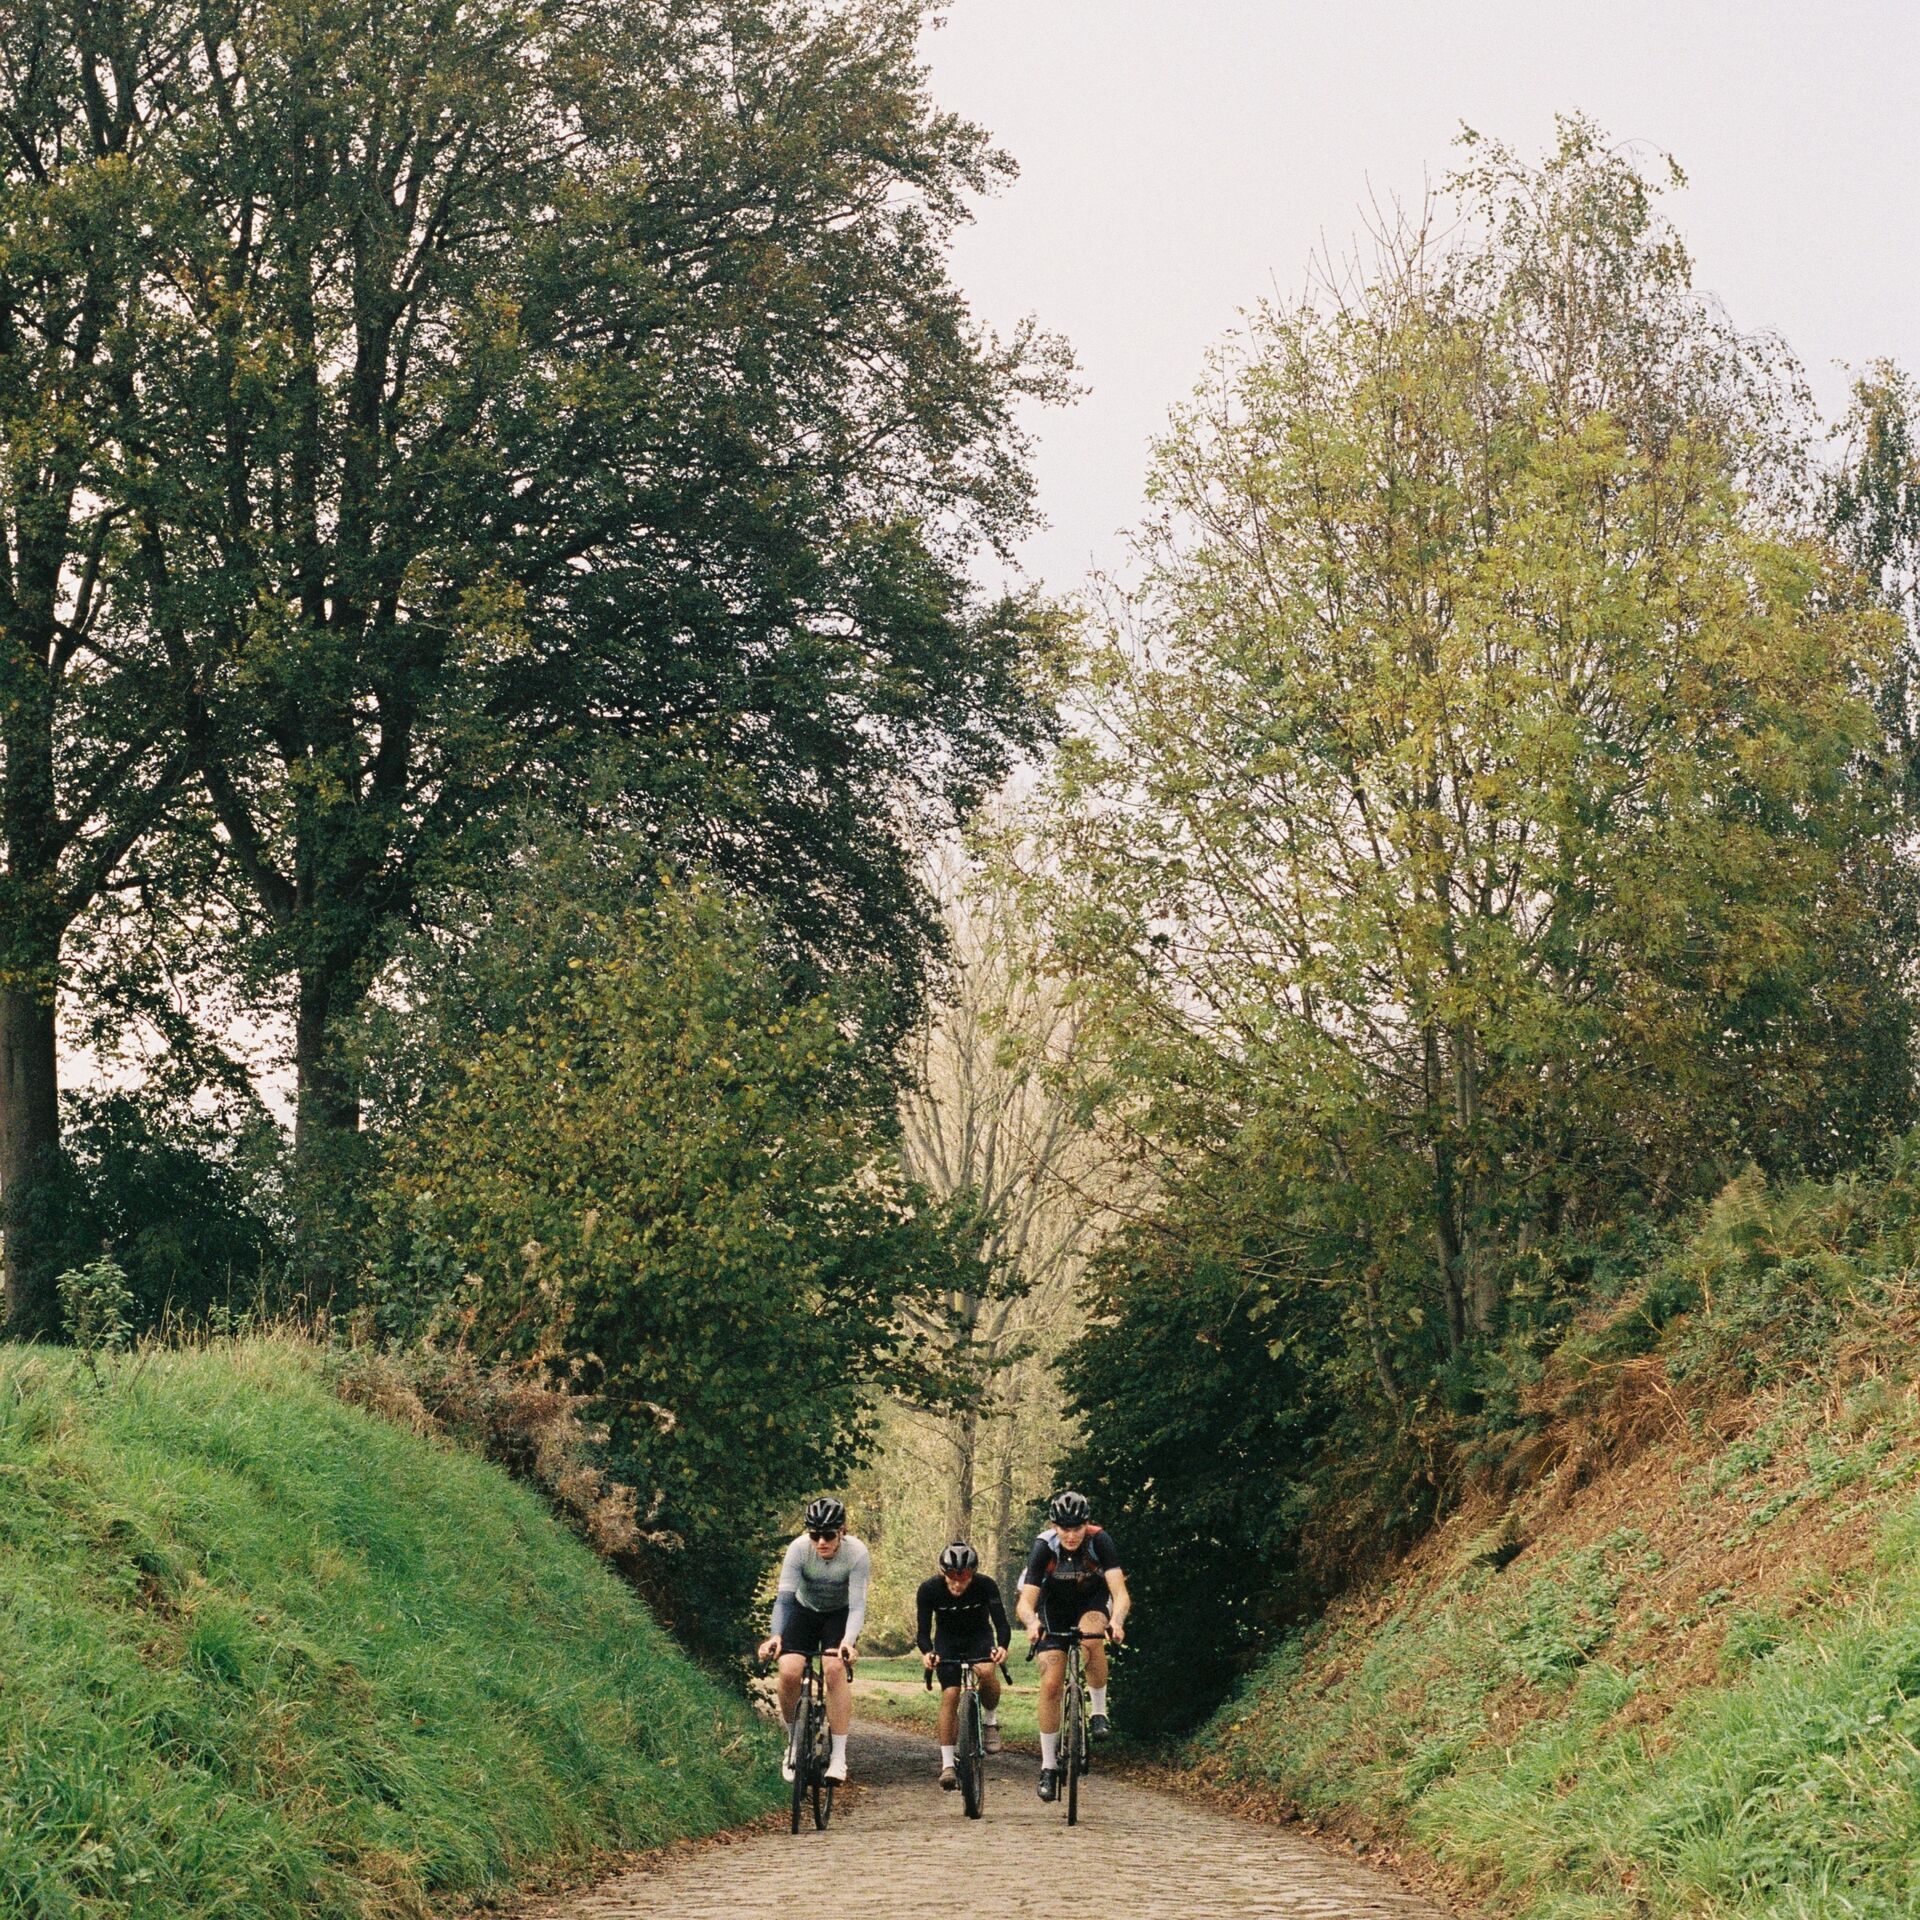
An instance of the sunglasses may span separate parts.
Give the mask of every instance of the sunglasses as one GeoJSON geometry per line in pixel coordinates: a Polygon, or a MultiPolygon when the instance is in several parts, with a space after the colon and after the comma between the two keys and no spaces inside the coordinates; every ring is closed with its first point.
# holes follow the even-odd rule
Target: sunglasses
{"type": "Polygon", "coordinates": [[[816,1542],[825,1542],[835,1540],[840,1537],[840,1529],[807,1529],[808,1537],[816,1542]]]}

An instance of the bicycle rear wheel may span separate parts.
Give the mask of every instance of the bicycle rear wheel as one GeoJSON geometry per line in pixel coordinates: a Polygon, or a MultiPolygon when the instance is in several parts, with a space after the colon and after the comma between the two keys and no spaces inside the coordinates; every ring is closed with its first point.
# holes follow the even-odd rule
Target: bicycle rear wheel
{"type": "Polygon", "coordinates": [[[985,1788],[984,1751],[978,1694],[969,1688],[962,1694],[957,1742],[957,1768],[966,1817],[977,1819],[983,1814],[985,1788]]]}

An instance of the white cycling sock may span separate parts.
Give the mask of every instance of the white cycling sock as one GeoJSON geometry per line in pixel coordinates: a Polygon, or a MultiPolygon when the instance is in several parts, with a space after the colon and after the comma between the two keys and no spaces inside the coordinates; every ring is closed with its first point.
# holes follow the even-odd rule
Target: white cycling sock
{"type": "Polygon", "coordinates": [[[939,1747],[943,1767],[953,1767],[956,1763],[957,1746],[944,1744],[939,1747]]]}
{"type": "Polygon", "coordinates": [[[1042,1731],[1040,1735],[1042,1765],[1044,1769],[1053,1770],[1057,1768],[1058,1760],[1058,1732],[1050,1733],[1042,1731]]]}
{"type": "Polygon", "coordinates": [[[1106,1711],[1106,1702],[1107,1686],[1089,1686],[1090,1709],[1092,1713],[1103,1715],[1106,1711]]]}
{"type": "Polygon", "coordinates": [[[998,1719],[998,1712],[997,1708],[982,1708],[982,1715],[983,1724],[990,1726],[997,1725],[998,1719]]]}
{"type": "Polygon", "coordinates": [[[842,1734],[834,1734],[830,1737],[832,1741],[831,1758],[834,1763],[843,1762],[846,1758],[848,1735],[842,1734]]]}

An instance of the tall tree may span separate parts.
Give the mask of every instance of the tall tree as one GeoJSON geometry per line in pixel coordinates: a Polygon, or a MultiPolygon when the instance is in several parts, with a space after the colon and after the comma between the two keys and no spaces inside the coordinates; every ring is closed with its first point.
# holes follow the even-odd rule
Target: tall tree
{"type": "Polygon", "coordinates": [[[806,1494],[846,1473],[865,1450],[872,1396],[921,1383],[920,1359],[899,1340],[894,1316],[906,1297],[978,1284],[973,1246],[900,1172],[890,1089],[859,1034],[859,1010],[842,990],[809,995],[782,971],[756,915],[704,887],[664,886],[605,915],[578,895],[593,937],[568,956],[548,921],[526,922],[578,868],[568,855],[499,916],[501,938],[532,959],[511,1020],[497,1020],[492,956],[481,956],[446,1012],[473,1037],[393,1144],[378,1194],[374,1304],[394,1330],[436,1329],[489,1360],[523,1363],[577,1386],[607,1426],[619,1476],[644,1490],[662,1580],[681,1629],[716,1654],[744,1638],[742,1613],[763,1575],[773,1531],[806,1494]]]}
{"type": "Polygon", "coordinates": [[[1031,516],[1017,403],[1059,387],[1062,355],[1030,330],[1004,345],[981,336],[945,273],[945,244],[967,201],[1009,171],[978,130],[930,105],[915,57],[919,2],[488,0],[270,0],[244,9],[204,0],[199,61],[206,103],[184,164],[179,246],[155,264],[178,299],[185,338],[166,368],[127,382],[118,399],[142,459],[125,490],[145,616],[169,656],[185,751],[230,865],[232,911],[262,985],[291,995],[303,1154],[356,1130],[360,1099],[340,1038],[408,919],[529,792],[642,834],[767,898],[796,949],[823,962],[884,961],[907,1009],[932,927],[912,876],[915,845],[967,803],[1044,724],[1034,666],[1044,628],[1023,604],[979,604],[966,569],[981,543],[1004,545],[1031,516]]]}
{"type": "Polygon", "coordinates": [[[1900,620],[1902,637],[1887,675],[1877,690],[1875,704],[1896,755],[1907,809],[1920,808],[1920,445],[1915,418],[1920,402],[1912,377],[1890,362],[1875,363],[1854,384],[1852,404],[1841,429],[1842,453],[1828,484],[1825,516],[1833,538],[1870,589],[1900,620]]]}
{"type": "Polygon", "coordinates": [[[168,216],[167,180],[185,99],[193,93],[190,7],[92,8],[38,1],[10,9],[0,64],[0,1218],[7,1327],[24,1336],[50,1331],[55,1309],[42,1217],[59,1138],[57,1006],[68,934],[176,795],[184,762],[171,735],[161,668],[119,589],[127,539],[114,397],[124,381],[145,376],[164,334],[147,268],[168,216]]]}
{"type": "MultiPolygon", "coordinates": [[[[908,1085],[901,1099],[901,1153],[908,1172],[933,1195],[970,1206],[980,1225],[983,1272],[1002,1281],[992,1290],[953,1288],[908,1303],[909,1324],[945,1358],[959,1388],[958,1405],[896,1408],[894,1417],[914,1430],[905,1448],[930,1460],[932,1478],[944,1489],[943,1540],[971,1539],[989,1567],[1003,1566],[1016,1527],[1038,1496],[1066,1437],[1048,1369],[1077,1324],[1078,1292],[1091,1252],[1140,1198],[1140,1181],[1081,1120],[1061,1079],[1070,1071],[1078,1016],[1060,981],[1037,976],[1018,898],[990,872],[956,855],[943,868],[940,882],[951,933],[948,984],[908,1041],[908,1085]]],[[[908,1467],[896,1454],[877,1474],[908,1467]]]]}
{"type": "Polygon", "coordinates": [[[1833,1162],[1906,1108],[1908,1074],[1855,1101],[1865,1062],[1907,1059],[1904,1007],[1877,936],[1873,876],[1892,859],[1891,820],[1874,785],[1850,778],[1876,734],[1857,689],[1885,660],[1889,623],[1836,602],[1828,557],[1770,518],[1761,484],[1792,491],[1793,385],[1691,293],[1685,252],[1654,211],[1652,185],[1578,122],[1538,168],[1483,143],[1459,183],[1467,214],[1444,249],[1419,228],[1391,238],[1377,272],[1319,302],[1259,311],[1159,451],[1143,588],[1092,635],[1079,682],[1088,724],[1062,757],[1042,814],[1061,878],[1044,886],[1058,963],[1079,976],[1110,1075],[1109,1112],[1157,1141],[1200,1216],[1271,1202],[1252,1285],[1283,1298],[1338,1284],[1388,1413],[1463,1369],[1553,1271],[1554,1248],[1632,1204],[1666,1208],[1755,1155],[1776,1164],[1833,1162]]]}

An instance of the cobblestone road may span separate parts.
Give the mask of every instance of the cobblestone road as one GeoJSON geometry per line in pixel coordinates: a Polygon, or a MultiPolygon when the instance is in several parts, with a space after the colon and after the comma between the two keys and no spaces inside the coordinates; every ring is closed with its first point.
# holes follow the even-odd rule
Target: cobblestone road
{"type": "Polygon", "coordinates": [[[854,1805],[837,1809],[827,1832],[760,1834],[734,1845],[670,1856],[659,1869],[634,1873],[536,1910],[538,1920],[790,1920],[828,1912],[845,1920],[939,1920],[948,1914],[1003,1920],[1058,1915],[1065,1905],[1143,1920],[1220,1920],[1269,1915],[1281,1920],[1445,1920],[1438,1910],[1385,1878],[1298,1834],[1240,1822],[1227,1814],[1097,1772],[1088,1779],[1076,1829],[1034,1796],[1035,1760],[1009,1752],[993,1760],[985,1820],[966,1821],[958,1794],[941,1794],[933,1783],[934,1748],[920,1735],[865,1723],[856,1726],[851,1754],[862,1790],[854,1805]]]}

